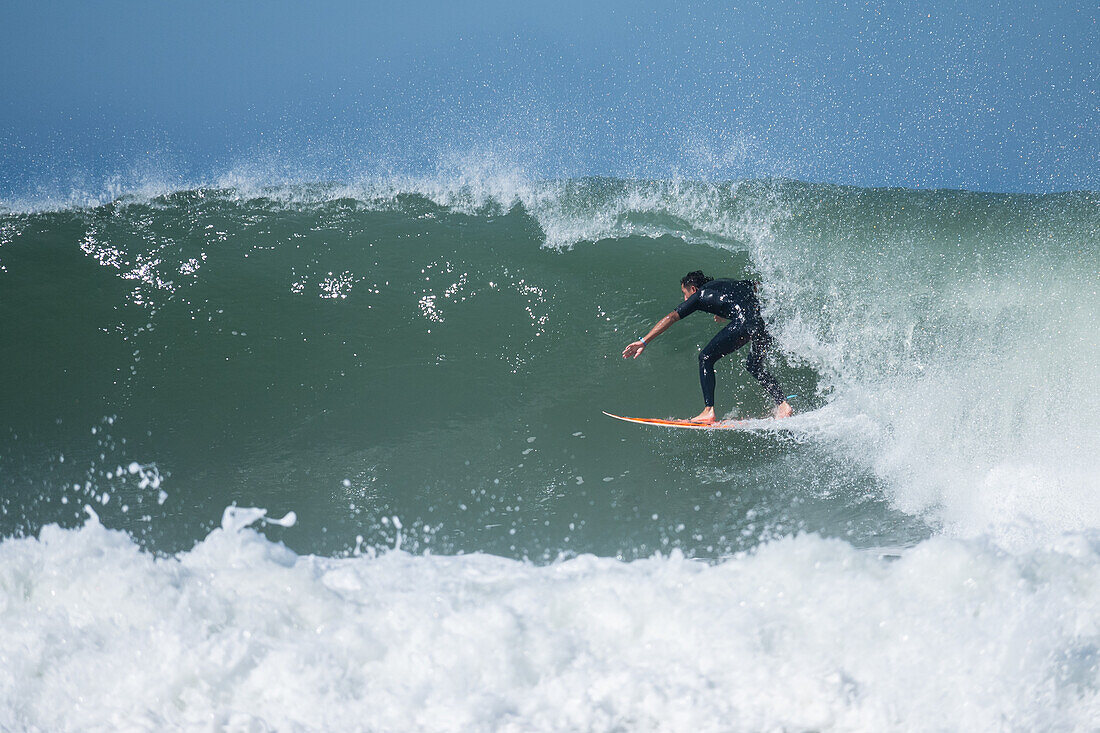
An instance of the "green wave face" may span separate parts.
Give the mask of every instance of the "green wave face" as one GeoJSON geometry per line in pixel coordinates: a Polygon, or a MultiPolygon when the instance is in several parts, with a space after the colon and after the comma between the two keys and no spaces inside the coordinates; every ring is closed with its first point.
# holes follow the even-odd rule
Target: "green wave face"
{"type": "MultiPolygon", "coordinates": [[[[470,185],[424,181],[193,190],[81,208],[7,213],[0,217],[0,412],[0,535],[33,532],[48,522],[81,523],[84,504],[158,551],[185,548],[206,535],[229,503],[298,513],[299,523],[279,536],[296,550],[331,554],[400,541],[405,549],[448,553],[477,551],[542,560],[577,552],[631,558],[676,548],[707,559],[750,548],[771,537],[806,531],[844,538],[858,546],[907,545],[935,531],[1020,538],[1100,525],[1100,505],[1092,500],[1100,422],[1096,382],[1100,200],[1091,192],[1033,196],[842,188],[781,180],[719,184],[601,179],[532,182],[502,179],[470,185]],[[679,301],[679,277],[696,268],[715,276],[760,278],[766,315],[781,349],[772,366],[800,412],[783,430],[706,434],[640,428],[601,415],[691,416],[701,408],[694,355],[718,327],[704,315],[684,320],[629,363],[619,353],[679,301]]],[[[735,354],[719,363],[718,412],[751,417],[766,414],[767,400],[735,354]]]]}

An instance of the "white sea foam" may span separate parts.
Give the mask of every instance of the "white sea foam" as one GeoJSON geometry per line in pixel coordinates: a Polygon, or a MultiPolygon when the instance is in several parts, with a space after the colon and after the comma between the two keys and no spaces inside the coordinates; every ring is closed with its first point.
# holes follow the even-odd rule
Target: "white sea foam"
{"type": "Polygon", "coordinates": [[[1009,555],[976,541],[930,539],[890,562],[837,541],[807,536],[772,542],[747,555],[709,566],[674,555],[627,563],[586,556],[541,567],[484,555],[454,557],[412,556],[402,552],[338,559],[298,555],[239,524],[263,514],[240,508],[189,553],[157,558],[93,518],[81,529],[44,528],[39,537],[0,542],[0,730],[150,730],[216,728],[235,730],[675,730],[708,731],[813,730],[1085,730],[1100,718],[1100,540],[1066,536],[1054,549],[1009,555]]]}
{"type": "Polygon", "coordinates": [[[1056,231],[1062,219],[1036,202],[1016,222],[1004,209],[989,212],[961,194],[955,199],[907,194],[890,201],[886,211],[847,210],[833,201],[835,223],[821,231],[816,225],[752,239],[753,258],[765,275],[769,317],[789,358],[811,365],[823,377],[820,387],[830,406],[813,427],[814,437],[870,468],[885,481],[892,504],[907,513],[927,515],[953,537],[992,537],[1003,546],[1023,549],[1041,546],[1063,533],[1100,528],[1100,394],[1095,387],[1100,340],[1091,325],[1100,311],[1095,266],[1096,232],[1078,224],[1078,231],[1056,231]],[[907,223],[888,223],[907,207],[922,212],[907,223]],[[946,228],[940,219],[958,216],[964,208],[972,218],[946,228]]]}

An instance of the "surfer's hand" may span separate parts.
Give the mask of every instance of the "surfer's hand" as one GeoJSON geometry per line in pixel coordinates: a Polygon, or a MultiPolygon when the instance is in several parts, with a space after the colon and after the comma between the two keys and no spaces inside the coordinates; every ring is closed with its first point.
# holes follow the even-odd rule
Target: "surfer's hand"
{"type": "Polygon", "coordinates": [[[643,351],[646,345],[644,341],[639,340],[631,343],[623,350],[623,358],[637,358],[643,351]]]}
{"type": "Polygon", "coordinates": [[[772,414],[773,417],[779,419],[789,417],[793,414],[793,410],[789,402],[785,401],[776,407],[772,414]]]}
{"type": "Polygon", "coordinates": [[[716,323],[720,323],[726,320],[717,315],[714,315],[713,318],[716,323]]]}

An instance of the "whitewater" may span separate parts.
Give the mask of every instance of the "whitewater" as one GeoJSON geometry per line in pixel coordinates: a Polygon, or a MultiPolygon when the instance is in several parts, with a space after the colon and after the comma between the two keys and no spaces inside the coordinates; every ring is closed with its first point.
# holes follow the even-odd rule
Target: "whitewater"
{"type": "MultiPolygon", "coordinates": [[[[842,187],[780,179],[716,183],[595,178],[546,181],[482,170],[457,177],[313,183],[242,180],[48,201],[6,201],[0,209],[0,413],[0,729],[25,730],[894,730],[1091,730],[1100,718],[1100,406],[1096,367],[1100,360],[1100,197],[1092,192],[1028,195],[842,187]],[[693,357],[713,328],[686,318],[632,365],[616,353],[676,303],[679,277],[691,270],[760,279],[764,311],[779,346],[774,373],[799,398],[788,426],[728,436],[676,435],[615,423],[598,410],[666,416],[698,411],[693,357]]],[[[719,412],[739,417],[763,414],[767,401],[733,355],[719,364],[719,412]]]]}

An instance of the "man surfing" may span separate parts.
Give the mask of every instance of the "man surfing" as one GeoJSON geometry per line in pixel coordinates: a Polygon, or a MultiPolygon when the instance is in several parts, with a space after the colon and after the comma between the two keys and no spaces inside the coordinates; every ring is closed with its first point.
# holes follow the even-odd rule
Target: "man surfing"
{"type": "Polygon", "coordinates": [[[699,371],[705,409],[690,421],[706,424],[715,424],[714,394],[716,379],[714,366],[716,361],[751,342],[750,354],[745,363],[746,368],[777,404],[772,417],[783,418],[792,415],[792,408],[785,398],[783,391],[764,365],[764,358],[772,341],[765,328],[756,293],[756,282],[746,280],[710,279],[700,271],[692,271],[682,278],[681,285],[684,301],[662,319],[642,338],[629,344],[623,351],[623,358],[637,358],[652,340],[682,318],[698,310],[712,314],[716,322],[729,321],[699,353],[699,371]]]}

